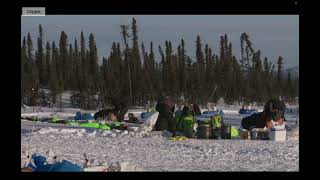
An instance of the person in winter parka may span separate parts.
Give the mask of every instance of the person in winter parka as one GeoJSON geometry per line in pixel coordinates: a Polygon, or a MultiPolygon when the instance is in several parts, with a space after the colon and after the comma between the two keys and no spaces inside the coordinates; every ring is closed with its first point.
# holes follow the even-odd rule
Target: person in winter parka
{"type": "Polygon", "coordinates": [[[177,119],[177,121],[175,130],[175,134],[180,135],[187,136],[185,137],[192,138],[193,136],[193,132],[194,126],[196,122],[194,118],[194,113],[191,106],[185,105],[182,111],[182,113],[177,119]]]}
{"type": "Polygon", "coordinates": [[[168,130],[169,131],[173,133],[174,131],[175,124],[173,116],[174,112],[174,105],[169,96],[161,96],[158,100],[156,107],[156,109],[159,113],[159,115],[157,121],[155,125],[155,129],[158,131],[168,130]]]}
{"type": "Polygon", "coordinates": [[[286,106],[284,102],[278,99],[271,99],[265,104],[263,112],[259,113],[256,113],[250,116],[243,118],[241,124],[242,128],[249,130],[253,129],[254,128],[265,128],[263,127],[271,128],[272,126],[272,121],[273,121],[277,124],[282,125],[285,120],[284,113],[285,115],[286,106]]]}

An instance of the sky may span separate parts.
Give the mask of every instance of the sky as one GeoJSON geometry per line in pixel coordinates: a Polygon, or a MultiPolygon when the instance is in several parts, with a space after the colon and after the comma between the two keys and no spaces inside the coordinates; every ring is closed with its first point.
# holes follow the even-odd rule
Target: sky
{"type": "Polygon", "coordinates": [[[239,60],[241,56],[240,39],[241,33],[246,32],[249,36],[255,50],[261,50],[262,58],[266,57],[274,63],[275,63],[278,57],[282,56],[284,60],[284,67],[289,68],[299,66],[299,15],[47,15],[45,16],[21,16],[21,39],[30,32],[33,42],[35,48],[38,35],[38,25],[41,24],[44,31],[44,42],[48,41],[52,43],[53,39],[57,45],[58,43],[61,31],[65,31],[68,36],[69,43],[74,43],[75,37],[79,42],[81,30],[83,31],[88,45],[88,36],[93,33],[96,41],[99,59],[101,60],[103,56],[108,56],[111,48],[112,42],[119,42],[123,44],[122,37],[120,33],[120,25],[124,24],[128,25],[131,24],[133,16],[136,19],[138,28],[139,43],[144,42],[145,47],[149,52],[149,45],[152,40],[156,57],[160,57],[157,46],[161,45],[164,49],[165,41],[170,39],[175,53],[182,37],[185,41],[187,53],[190,57],[195,58],[195,42],[197,35],[200,35],[203,49],[207,43],[212,49],[214,54],[219,54],[219,44],[220,36],[226,34],[233,47],[233,53],[239,60]]]}

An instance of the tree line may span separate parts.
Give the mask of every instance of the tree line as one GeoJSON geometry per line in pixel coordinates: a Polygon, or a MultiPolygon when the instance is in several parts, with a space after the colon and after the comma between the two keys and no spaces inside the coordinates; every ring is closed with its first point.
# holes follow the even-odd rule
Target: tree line
{"type": "Polygon", "coordinates": [[[181,39],[175,54],[171,41],[167,40],[163,46],[154,47],[150,41],[150,49],[146,49],[144,42],[139,43],[138,28],[135,20],[133,17],[131,25],[121,25],[119,29],[122,37],[122,42],[112,42],[110,54],[102,58],[102,65],[99,65],[95,38],[92,32],[87,39],[82,31],[79,40],[75,38],[74,42],[70,42],[66,33],[62,31],[58,42],[43,42],[43,29],[40,24],[38,28],[39,34],[35,45],[29,33],[22,38],[21,51],[21,103],[29,105],[40,105],[48,101],[55,105],[59,102],[61,107],[62,93],[67,90],[71,90],[72,94],[71,100],[74,106],[86,109],[92,109],[109,105],[111,97],[127,97],[132,105],[143,105],[148,101],[156,100],[161,95],[169,95],[178,99],[182,97],[198,104],[204,104],[208,102],[216,102],[222,97],[227,104],[237,103],[264,102],[272,97],[284,96],[291,100],[299,94],[299,79],[291,77],[290,72],[287,76],[283,76],[283,58],[279,56],[275,65],[266,57],[262,57],[260,50],[255,50],[247,33],[242,33],[240,37],[241,47],[241,58],[237,60],[232,51],[232,44],[228,39],[227,34],[221,36],[219,52],[214,53],[208,44],[202,44],[199,34],[196,38],[196,45],[195,50],[196,58],[192,59],[187,53],[184,39],[181,39]],[[156,59],[155,55],[157,51],[160,55],[160,59],[156,59]],[[46,95],[42,89],[48,89],[50,93],[46,95]]]}

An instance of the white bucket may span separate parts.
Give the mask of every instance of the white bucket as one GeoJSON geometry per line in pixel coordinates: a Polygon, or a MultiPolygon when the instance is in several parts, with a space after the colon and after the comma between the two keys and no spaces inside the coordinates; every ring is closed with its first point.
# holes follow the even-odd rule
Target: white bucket
{"type": "Polygon", "coordinates": [[[275,141],[286,141],[287,137],[286,136],[286,130],[270,130],[269,133],[269,139],[275,141]]]}

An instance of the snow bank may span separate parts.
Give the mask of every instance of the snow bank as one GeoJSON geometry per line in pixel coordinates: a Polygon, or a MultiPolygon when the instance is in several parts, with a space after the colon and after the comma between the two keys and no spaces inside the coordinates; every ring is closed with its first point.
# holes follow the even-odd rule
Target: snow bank
{"type": "MultiPolygon", "coordinates": [[[[159,132],[157,131],[149,133],[156,118],[154,115],[150,120],[145,122],[142,127],[132,125],[127,131],[114,130],[112,131],[104,131],[90,128],[74,127],[61,124],[41,123],[35,123],[34,133],[30,136],[31,130],[33,126],[33,122],[29,121],[21,121],[21,159],[22,165],[26,160],[26,156],[36,152],[45,154],[49,151],[61,159],[66,159],[71,161],[80,165],[84,164],[84,159],[83,154],[87,154],[91,166],[115,167],[122,166],[122,170],[127,169],[135,171],[138,169],[141,171],[299,171],[299,125],[295,126],[293,130],[287,132],[288,136],[288,141],[282,142],[250,140],[208,140],[190,139],[182,141],[177,141],[167,140],[170,135],[167,131],[159,132]],[[139,137],[134,135],[139,133],[139,137]]],[[[225,113],[224,121],[233,125],[238,125],[241,123],[242,115],[229,113],[225,113]]],[[[238,109],[233,109],[233,111],[238,111],[238,109]]]]}
{"type": "Polygon", "coordinates": [[[149,138],[129,137],[118,137],[110,138],[99,136],[76,136],[74,132],[69,131],[69,135],[52,131],[45,134],[35,134],[30,142],[22,133],[21,144],[21,161],[25,162],[27,154],[32,154],[36,152],[43,154],[50,150],[58,157],[82,165],[84,160],[83,154],[86,153],[90,162],[90,166],[100,166],[104,164],[115,164],[123,162],[124,165],[132,164],[143,169],[140,171],[299,171],[299,142],[294,140],[283,142],[244,140],[202,140],[192,139],[181,141],[171,141],[160,132],[153,132],[149,138]]]}

